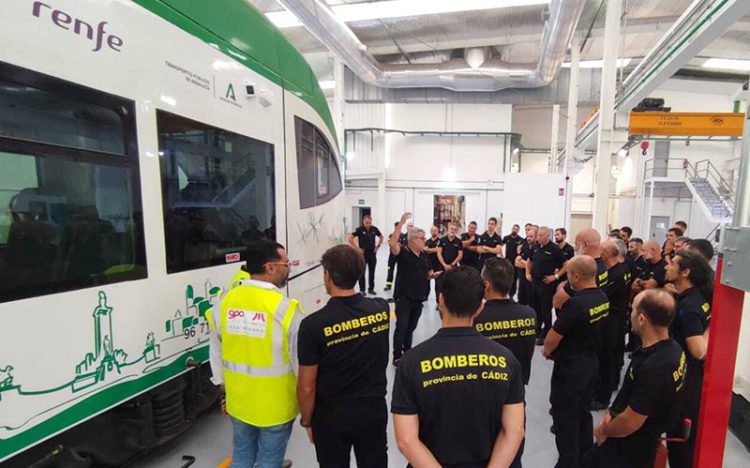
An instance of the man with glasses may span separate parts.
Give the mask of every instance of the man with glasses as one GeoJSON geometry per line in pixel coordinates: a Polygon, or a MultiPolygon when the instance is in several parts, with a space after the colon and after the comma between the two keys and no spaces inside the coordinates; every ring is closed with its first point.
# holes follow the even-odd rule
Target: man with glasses
{"type": "Polygon", "coordinates": [[[226,410],[232,419],[233,435],[232,467],[264,466],[282,466],[285,451],[298,410],[296,394],[297,336],[303,313],[297,301],[286,297],[280,289],[285,286],[289,276],[290,262],[285,248],[280,244],[266,239],[246,244],[247,273],[253,277],[241,280],[239,285],[228,291],[213,310],[210,358],[214,384],[223,386],[226,393],[226,410]]]}
{"type": "Polygon", "coordinates": [[[425,244],[425,234],[424,230],[416,228],[409,229],[407,233],[407,245],[401,246],[398,241],[398,235],[401,231],[401,227],[412,214],[406,211],[394,228],[394,232],[389,241],[391,252],[397,259],[398,265],[395,291],[394,291],[396,323],[394,334],[393,359],[393,365],[398,366],[403,353],[411,349],[413,333],[416,328],[422,312],[423,302],[427,299],[429,292],[429,279],[438,277],[442,272],[434,272],[428,255],[424,252],[425,244]]]}

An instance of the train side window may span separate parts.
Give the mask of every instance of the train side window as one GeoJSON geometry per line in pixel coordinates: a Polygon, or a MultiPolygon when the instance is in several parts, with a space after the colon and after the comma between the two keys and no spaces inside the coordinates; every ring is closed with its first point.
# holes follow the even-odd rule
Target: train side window
{"type": "Polygon", "coordinates": [[[172,273],[222,264],[237,260],[237,253],[243,253],[245,242],[266,238],[275,239],[274,149],[271,144],[160,110],[157,113],[167,260],[168,273],[172,273]]]}
{"type": "Polygon", "coordinates": [[[323,134],[312,124],[298,117],[295,117],[295,127],[297,139],[297,148],[298,176],[300,203],[301,208],[310,208],[324,203],[332,199],[342,190],[341,177],[335,155],[323,134]]]}
{"type": "Polygon", "coordinates": [[[143,278],[147,277],[133,102],[0,62],[0,302],[143,278]]]}

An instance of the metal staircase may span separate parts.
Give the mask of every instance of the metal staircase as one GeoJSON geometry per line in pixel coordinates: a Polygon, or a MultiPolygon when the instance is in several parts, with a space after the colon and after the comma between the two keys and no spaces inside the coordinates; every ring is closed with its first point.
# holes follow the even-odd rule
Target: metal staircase
{"type": "Polygon", "coordinates": [[[709,160],[705,159],[693,164],[685,163],[685,180],[689,189],[704,211],[710,221],[718,223],[723,223],[731,221],[733,214],[734,201],[735,194],[731,187],[716,168],[709,160]]]}

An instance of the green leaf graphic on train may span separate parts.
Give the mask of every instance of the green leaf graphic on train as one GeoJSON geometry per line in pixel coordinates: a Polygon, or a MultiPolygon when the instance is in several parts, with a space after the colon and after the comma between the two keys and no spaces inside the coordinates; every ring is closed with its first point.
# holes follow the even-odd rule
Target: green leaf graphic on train
{"type": "Polygon", "coordinates": [[[203,296],[196,296],[192,285],[187,285],[185,293],[185,311],[177,310],[173,318],[166,321],[165,326],[166,340],[182,337],[186,339],[192,338],[198,335],[207,335],[210,331],[206,314],[211,309],[214,299],[218,298],[222,293],[222,289],[217,286],[212,286],[211,282],[207,280],[204,285],[204,289],[203,296]]]}

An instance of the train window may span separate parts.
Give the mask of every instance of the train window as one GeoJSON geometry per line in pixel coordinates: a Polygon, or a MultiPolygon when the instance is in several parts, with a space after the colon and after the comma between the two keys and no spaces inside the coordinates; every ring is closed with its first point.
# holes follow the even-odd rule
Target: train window
{"type": "Polygon", "coordinates": [[[310,123],[296,116],[295,120],[298,154],[297,152],[300,207],[304,209],[323,204],[337,195],[342,190],[341,177],[335,154],[320,130],[310,123]]]}
{"type": "Polygon", "coordinates": [[[167,270],[171,273],[216,265],[236,260],[244,248],[244,242],[266,238],[275,239],[274,212],[275,208],[274,185],[274,152],[271,144],[162,111],[157,111],[167,258],[167,270]]]}
{"type": "Polygon", "coordinates": [[[133,102],[16,67],[0,63],[0,302],[147,277],[146,266],[133,102]]]}

